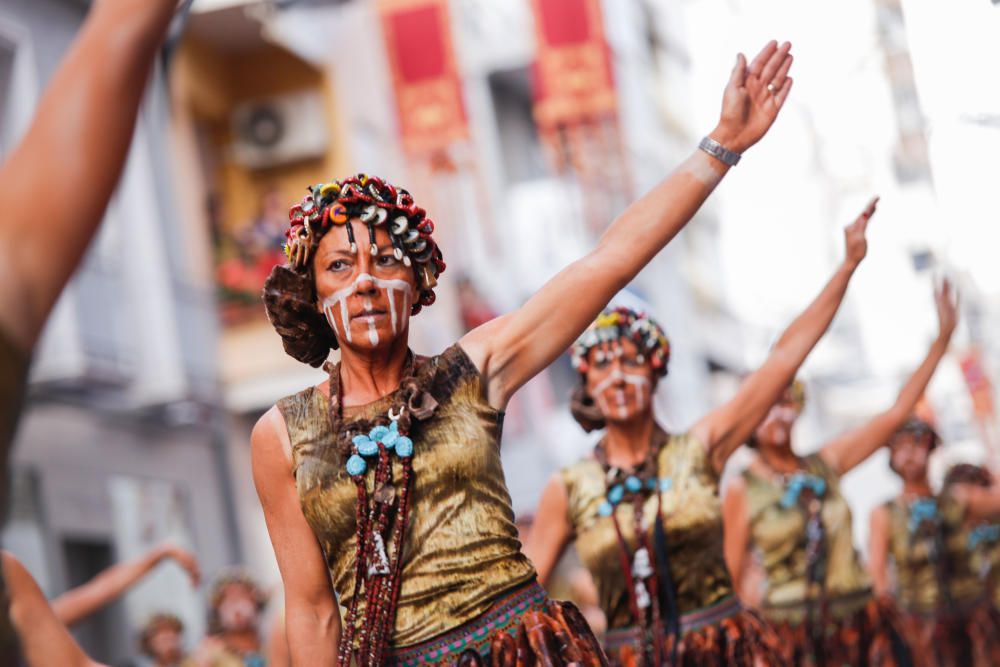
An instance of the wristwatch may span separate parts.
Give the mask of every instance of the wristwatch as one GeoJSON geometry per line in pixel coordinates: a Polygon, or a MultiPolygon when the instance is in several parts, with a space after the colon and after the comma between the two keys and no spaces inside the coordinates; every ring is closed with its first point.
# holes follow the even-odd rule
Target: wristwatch
{"type": "Polygon", "coordinates": [[[741,158],[741,154],[728,149],[721,144],[710,137],[706,136],[700,141],[698,148],[719,160],[730,167],[737,165],[741,158]]]}

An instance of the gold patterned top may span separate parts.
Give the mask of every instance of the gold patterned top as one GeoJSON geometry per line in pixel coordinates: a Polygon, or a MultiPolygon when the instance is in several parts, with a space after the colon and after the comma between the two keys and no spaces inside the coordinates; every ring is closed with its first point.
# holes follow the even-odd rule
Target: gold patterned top
{"type": "MultiPolygon", "coordinates": [[[[746,484],[752,547],[760,558],[766,577],[767,588],[763,608],[767,615],[772,615],[768,607],[794,607],[818,596],[817,588],[809,584],[807,573],[807,512],[797,503],[787,508],[781,504],[787,488],[773,480],[765,478],[748,469],[742,473],[746,484]]],[[[853,544],[851,511],[840,490],[839,477],[817,454],[803,458],[804,471],[825,481],[821,513],[826,542],[825,595],[829,598],[854,595],[870,590],[870,580],[861,564],[853,544]]]]}
{"type": "MultiPolygon", "coordinates": [[[[483,614],[499,595],[536,577],[533,567],[521,552],[510,499],[501,465],[500,442],[503,414],[488,405],[480,372],[457,343],[439,356],[417,362],[434,365],[425,388],[437,403],[436,411],[425,421],[414,420],[410,433],[414,446],[410,518],[404,541],[402,579],[392,644],[404,647],[429,640],[483,614]]],[[[344,468],[344,456],[334,443],[328,412],[330,399],[315,386],[279,402],[291,440],[294,472],[302,509],[323,550],[340,605],[349,607],[353,593],[356,549],[356,485],[344,468]]],[[[365,406],[344,408],[344,426],[349,429],[352,420],[371,419],[385,414],[396,392],[365,406]]],[[[395,460],[394,479],[401,478],[401,465],[395,460]]],[[[359,606],[359,616],[363,616],[364,601],[359,606]]]]}
{"type": "MultiPolygon", "coordinates": [[[[718,477],[708,459],[706,446],[690,435],[668,436],[657,426],[654,436],[667,441],[660,451],[657,463],[658,478],[671,480],[669,490],[662,492],[662,513],[670,567],[678,595],[678,610],[683,614],[711,605],[733,593],[733,587],[724,561],[721,504],[718,491],[718,477]]],[[[562,470],[562,477],[568,496],[568,518],[572,527],[577,551],[595,581],[600,605],[608,620],[609,630],[636,625],[631,611],[613,518],[599,515],[598,508],[606,499],[605,470],[595,458],[588,458],[562,470]]],[[[614,510],[631,553],[637,545],[634,510],[631,504],[623,503],[614,510]]],[[[655,492],[642,505],[651,540],[658,501],[655,492]]]]}
{"type": "Polygon", "coordinates": [[[981,594],[982,586],[973,562],[973,553],[968,547],[969,531],[963,528],[964,511],[959,503],[946,499],[938,499],[937,506],[945,557],[940,566],[945,569],[938,572],[933,552],[942,548],[935,544],[934,530],[917,530],[915,534],[911,531],[911,506],[898,498],[886,504],[890,517],[890,552],[896,570],[897,598],[901,607],[907,610],[921,612],[933,612],[947,602],[942,593],[939,574],[947,580],[948,594],[953,602],[960,604],[976,600],[981,594]]]}

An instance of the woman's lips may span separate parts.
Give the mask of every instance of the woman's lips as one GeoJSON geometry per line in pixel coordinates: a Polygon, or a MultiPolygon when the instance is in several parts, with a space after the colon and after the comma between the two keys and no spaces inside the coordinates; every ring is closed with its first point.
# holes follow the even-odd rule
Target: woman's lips
{"type": "Polygon", "coordinates": [[[365,322],[372,322],[382,317],[386,316],[386,312],[384,310],[376,309],[364,310],[352,316],[352,320],[356,319],[365,322]]]}

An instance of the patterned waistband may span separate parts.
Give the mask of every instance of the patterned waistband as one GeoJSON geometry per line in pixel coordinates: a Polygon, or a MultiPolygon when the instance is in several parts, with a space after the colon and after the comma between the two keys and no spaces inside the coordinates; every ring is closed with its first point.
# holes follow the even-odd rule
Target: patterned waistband
{"type": "Polygon", "coordinates": [[[484,656],[488,656],[492,637],[498,630],[512,634],[517,630],[522,616],[528,611],[543,608],[548,598],[543,588],[535,580],[513,589],[496,600],[488,611],[444,634],[421,643],[393,650],[386,664],[396,667],[408,667],[420,665],[451,664],[466,650],[473,650],[484,656]]]}
{"type": "Polygon", "coordinates": [[[873,599],[871,589],[866,588],[857,591],[845,594],[830,596],[824,599],[800,600],[778,603],[764,603],[760,609],[765,618],[772,622],[798,624],[804,621],[810,606],[817,615],[825,612],[828,618],[841,619],[852,615],[864,609],[873,599]]]}
{"type": "MultiPolygon", "coordinates": [[[[741,612],[743,607],[735,596],[729,596],[709,606],[683,614],[680,619],[681,634],[699,630],[707,626],[716,624],[741,612]]],[[[626,645],[638,646],[643,643],[642,629],[636,625],[622,628],[608,630],[605,637],[605,645],[608,652],[614,652],[626,645]]]]}

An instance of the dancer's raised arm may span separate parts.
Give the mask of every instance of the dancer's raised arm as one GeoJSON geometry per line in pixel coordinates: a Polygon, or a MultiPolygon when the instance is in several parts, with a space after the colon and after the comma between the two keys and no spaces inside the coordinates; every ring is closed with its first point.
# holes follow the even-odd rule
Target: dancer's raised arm
{"type": "Polygon", "coordinates": [[[101,0],[95,2],[70,52],[50,82],[26,136],[0,169],[0,294],[0,328],[26,351],[34,344],[53,305],[78,264],[100,222],[123,167],[134,128],[136,115],[150,68],[177,5],[177,0],[101,0]]]}
{"type": "Polygon", "coordinates": [[[861,426],[838,437],[823,447],[819,454],[840,476],[854,468],[887,442],[891,436],[909,417],[926,388],[938,365],[946,352],[957,323],[957,308],[950,285],[946,280],[935,294],[939,332],[922,363],[911,376],[899,393],[893,405],[861,426]]]}
{"type": "MultiPolygon", "coordinates": [[[[501,408],[517,388],[555,360],[590,323],[614,295],[627,284],[684,227],[730,168],[723,160],[698,150],[657,187],[626,209],[610,226],[592,252],[564,269],[516,311],[471,331],[461,341],[464,348],[488,380],[490,404],[501,408]]],[[[789,45],[770,42],[748,66],[740,53],[724,92],[720,121],[709,137],[727,150],[741,153],[761,139],[773,123],[793,84],[787,75],[792,62],[789,45]]]]}
{"type": "Polygon", "coordinates": [[[170,544],[164,544],[153,548],[138,558],[112,565],[87,582],[62,594],[52,601],[51,605],[60,622],[69,627],[78,623],[118,598],[146,576],[160,563],[166,560],[173,560],[187,572],[193,586],[197,586],[200,579],[200,570],[195,554],[170,544]]]}
{"type": "Polygon", "coordinates": [[[733,399],[701,419],[691,429],[691,433],[700,439],[708,448],[713,466],[720,472],[731,454],[747,439],[785,389],[789,386],[802,363],[830,325],[844,298],[849,281],[867,253],[866,228],[878,202],[875,197],[856,220],[845,229],[845,258],[819,295],[803,313],[799,315],[783,333],[763,365],[743,382],[733,399]]]}

